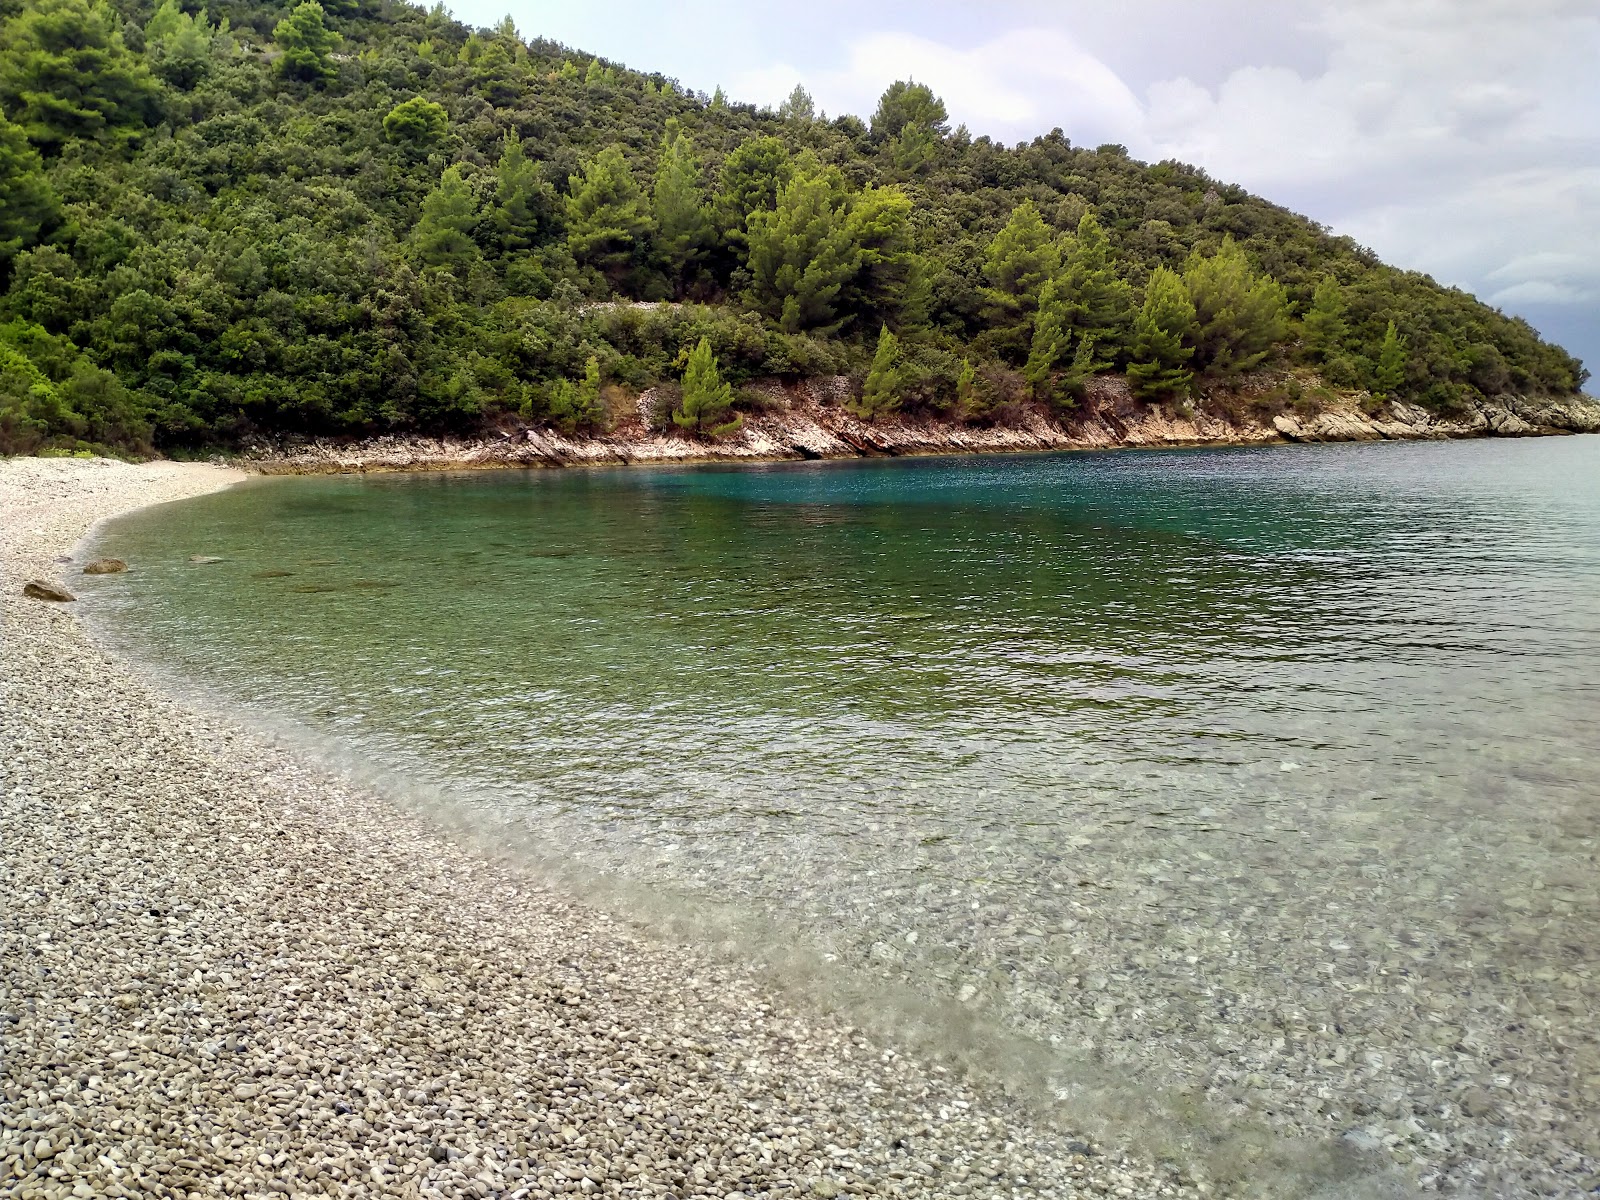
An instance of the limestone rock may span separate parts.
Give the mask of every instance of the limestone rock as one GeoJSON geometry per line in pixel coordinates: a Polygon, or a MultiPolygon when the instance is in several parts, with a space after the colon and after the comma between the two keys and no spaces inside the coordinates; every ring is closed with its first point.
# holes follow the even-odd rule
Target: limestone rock
{"type": "Polygon", "coordinates": [[[127,570],[127,564],[124,560],[113,558],[101,558],[88,563],[83,569],[83,574],[90,575],[102,575],[120,573],[127,570]]]}
{"type": "Polygon", "coordinates": [[[1302,427],[1297,419],[1287,414],[1280,414],[1273,417],[1272,423],[1275,430],[1284,438],[1294,441],[1306,440],[1307,432],[1302,427]]]}
{"type": "Polygon", "coordinates": [[[1326,411],[1317,415],[1311,426],[1318,440],[1333,441],[1366,441],[1377,440],[1380,436],[1368,421],[1352,413],[1333,411],[1326,411]]]}
{"type": "Polygon", "coordinates": [[[73,594],[58,586],[42,580],[33,580],[24,584],[23,595],[36,599],[55,602],[73,602],[76,598],[73,594]]]}
{"type": "Polygon", "coordinates": [[[1509,437],[1530,435],[1536,432],[1535,427],[1521,417],[1507,409],[1499,408],[1489,408],[1485,414],[1490,428],[1496,435],[1509,437]]]}

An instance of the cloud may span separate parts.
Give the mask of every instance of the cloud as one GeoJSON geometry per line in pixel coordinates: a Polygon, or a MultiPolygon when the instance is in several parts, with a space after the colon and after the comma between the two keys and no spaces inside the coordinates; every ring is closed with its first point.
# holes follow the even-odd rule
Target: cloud
{"type": "Polygon", "coordinates": [[[1238,69],[1212,89],[1181,79],[1159,82],[1148,88],[1145,149],[1155,156],[1185,158],[1330,224],[1402,265],[1423,269],[1502,306],[1600,303],[1600,245],[1593,215],[1600,210],[1600,97],[1591,64],[1600,58],[1600,21],[1592,5],[1553,0],[1521,0],[1516,5],[1483,0],[1401,0],[1329,6],[1317,23],[1332,44],[1325,69],[1314,75],[1265,66],[1238,69]]]}
{"type": "MultiPolygon", "coordinates": [[[[1134,135],[1144,123],[1143,105],[1118,75],[1064,32],[1042,28],[1011,30],[971,48],[952,47],[916,34],[888,32],[863,35],[848,45],[844,64],[832,70],[807,72],[803,80],[819,107],[833,113],[851,112],[870,117],[884,88],[895,79],[913,79],[926,84],[944,99],[955,120],[968,123],[976,132],[1021,138],[1041,134],[1070,114],[1074,122],[1101,132],[1108,141],[1134,135]]],[[[732,93],[763,103],[778,103],[803,75],[785,64],[744,73],[735,79],[732,93]]]]}
{"type": "MultiPolygon", "coordinates": [[[[1256,60],[1215,70],[1216,48],[1206,21],[1217,7],[1130,0],[1115,13],[1086,23],[1076,4],[1027,6],[1029,24],[958,45],[920,33],[874,32],[851,38],[831,68],[802,72],[784,64],[746,73],[731,90],[745,98],[776,103],[801,78],[824,109],[870,115],[883,88],[893,79],[915,77],[944,97],[954,120],[1007,141],[1026,139],[1059,125],[1077,145],[1122,141],[1139,157],[1189,161],[1356,238],[1398,265],[1425,271],[1503,306],[1600,306],[1600,240],[1595,234],[1600,193],[1600,10],[1592,0],[1325,0],[1302,6],[1243,4],[1255,21],[1246,41],[1256,60]],[[1136,43],[1151,20],[1193,42],[1195,71],[1139,79],[1135,59],[1112,44],[1116,37],[1136,43]]],[[[1600,359],[1600,316],[1594,316],[1578,349],[1600,359]]],[[[996,23],[1022,10],[1001,5],[993,10],[996,23]]]]}

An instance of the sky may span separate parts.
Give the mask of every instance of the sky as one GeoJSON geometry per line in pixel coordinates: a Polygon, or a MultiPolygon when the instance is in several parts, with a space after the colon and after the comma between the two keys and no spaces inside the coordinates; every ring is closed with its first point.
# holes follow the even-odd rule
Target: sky
{"type": "Polygon", "coordinates": [[[898,77],[927,83],[945,100],[953,123],[1006,142],[1024,141],[1059,126],[1076,145],[1122,142],[1136,158],[1189,162],[1356,239],[1396,265],[1428,272],[1534,324],[1600,371],[1600,0],[953,0],[581,0],[453,0],[451,11],[469,24],[491,25],[509,13],[525,37],[543,36],[707,92],[721,85],[732,100],[777,105],[799,81],[826,113],[870,116],[883,89],[898,77]]]}

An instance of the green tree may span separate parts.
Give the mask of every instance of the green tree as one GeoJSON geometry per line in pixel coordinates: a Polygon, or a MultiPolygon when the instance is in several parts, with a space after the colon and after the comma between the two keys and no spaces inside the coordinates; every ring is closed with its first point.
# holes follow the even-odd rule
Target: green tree
{"type": "Polygon", "coordinates": [[[836,332],[846,318],[839,313],[840,293],[862,268],[862,253],[849,221],[843,182],[837,172],[818,168],[796,174],[780,191],[774,211],[755,210],[748,218],[749,270],[753,281],[752,294],[763,311],[778,321],[783,332],[836,332]]]}
{"type": "Polygon", "coordinates": [[[0,268],[4,267],[18,251],[34,244],[43,231],[55,223],[60,214],[59,201],[44,172],[40,156],[29,142],[23,130],[0,115],[0,268]]]}
{"type": "Polygon", "coordinates": [[[570,176],[566,209],[569,249],[578,262],[595,267],[615,280],[638,261],[645,250],[653,225],[648,203],[624,158],[620,145],[612,145],[601,151],[585,166],[583,174],[570,176]]]}
{"type": "Polygon", "coordinates": [[[338,75],[330,54],[341,40],[339,34],[327,28],[323,6],[315,0],[303,0],[274,27],[273,36],[282,53],[278,66],[284,77],[315,83],[327,82],[338,75]]]}
{"type": "Polygon", "coordinates": [[[1065,307],[1067,325],[1094,340],[1094,354],[1110,363],[1115,360],[1126,339],[1131,318],[1132,294],[1130,286],[1119,277],[1111,261],[1109,243],[1097,218],[1091,213],[1085,213],[1079,222],[1076,234],[1070,241],[1057,282],[1056,297],[1065,307]]]}
{"type": "Polygon", "coordinates": [[[788,148],[781,139],[774,137],[751,138],[739,145],[724,161],[720,174],[719,187],[714,203],[714,213],[717,226],[724,238],[736,244],[744,244],[746,222],[751,213],[776,208],[778,194],[793,176],[793,166],[788,148]]]}
{"type": "Polygon", "coordinates": [[[816,118],[813,98],[801,84],[797,83],[787,98],[779,107],[777,113],[780,119],[801,125],[809,124],[816,118]]]}
{"type": "Polygon", "coordinates": [[[1328,274],[1320,280],[1314,292],[1312,305],[1301,321],[1302,338],[1305,348],[1315,361],[1324,363],[1341,352],[1348,330],[1345,301],[1342,290],[1334,277],[1328,274]]]}
{"type": "Polygon", "coordinates": [[[1070,405],[1089,376],[1111,365],[1097,358],[1096,330],[1075,325],[1076,308],[1053,279],[1040,291],[1038,311],[1023,374],[1036,398],[1060,405],[1070,405]]]}
{"type": "Polygon", "coordinates": [[[556,220],[556,196],[553,188],[541,175],[537,164],[527,158],[520,140],[514,133],[506,136],[496,168],[495,206],[492,223],[502,249],[506,251],[524,250],[540,244],[552,234],[556,220]]]}
{"type": "Polygon", "coordinates": [[[1040,290],[1061,272],[1061,252],[1053,231],[1046,225],[1032,199],[1025,199],[1014,208],[1007,223],[991,241],[985,251],[984,270],[989,286],[982,290],[997,318],[1003,320],[1031,313],[1037,309],[1040,290]]]}
{"type": "Polygon", "coordinates": [[[1133,391],[1142,398],[1151,399],[1178,396],[1188,391],[1193,376],[1189,364],[1195,352],[1189,340],[1194,334],[1196,322],[1195,307],[1181,276],[1162,265],[1153,272],[1146,286],[1143,305],[1135,318],[1128,375],[1133,391]]]}
{"type": "Polygon", "coordinates": [[[443,106],[419,95],[396,104],[383,119],[383,127],[386,140],[404,147],[416,155],[421,156],[438,147],[444,137],[448,124],[447,112],[443,106]]]}
{"type": "Polygon", "coordinates": [[[609,426],[609,416],[601,396],[601,375],[597,357],[592,355],[586,361],[584,379],[577,384],[565,379],[557,381],[550,390],[548,408],[553,424],[564,433],[571,434],[581,431],[596,432],[604,431],[609,426]]]}
{"type": "Polygon", "coordinates": [[[957,413],[963,420],[975,420],[987,414],[988,406],[980,389],[977,371],[969,358],[964,359],[956,380],[957,413]]]}
{"type": "Polygon", "coordinates": [[[847,408],[857,416],[868,420],[893,411],[900,406],[902,380],[899,368],[899,341],[886,325],[882,325],[875,353],[859,401],[847,403],[847,408]]]}
{"type": "Polygon", "coordinates": [[[657,258],[675,296],[680,296],[712,244],[713,232],[709,206],[701,178],[701,169],[690,138],[679,130],[677,120],[669,120],[654,182],[652,202],[656,233],[654,244],[657,258]]]}
{"type": "Polygon", "coordinates": [[[677,427],[716,437],[737,431],[743,424],[742,414],[732,413],[733,391],[731,385],[723,381],[709,339],[703,336],[688,357],[682,383],[682,396],[679,406],[672,412],[672,418],[677,427]]]}
{"type": "Polygon", "coordinates": [[[156,73],[175,87],[186,90],[194,87],[212,68],[214,29],[207,23],[205,9],[192,16],[184,12],[175,0],[162,0],[144,28],[146,55],[156,73]]]}
{"type": "Polygon", "coordinates": [[[0,29],[0,107],[45,154],[56,154],[69,140],[85,139],[124,144],[137,137],[158,115],[159,85],[145,66],[125,47],[114,12],[99,0],[34,0],[0,29]]]}
{"type": "Polygon", "coordinates": [[[935,135],[922,126],[909,125],[888,142],[889,155],[897,173],[905,178],[915,175],[935,160],[939,143],[935,135]]]}
{"type": "Polygon", "coordinates": [[[1373,373],[1372,394],[1376,400],[1386,400],[1392,398],[1405,384],[1408,358],[1405,342],[1399,335],[1394,320],[1389,320],[1387,325],[1373,373]]]}
{"type": "Polygon", "coordinates": [[[908,128],[915,128],[940,139],[948,133],[948,113],[944,104],[927,86],[910,81],[895,81],[882,95],[870,125],[874,138],[889,139],[900,135],[908,128]]]}
{"type": "Polygon", "coordinates": [[[852,315],[890,314],[904,330],[926,323],[929,281],[925,263],[912,250],[912,200],[896,186],[870,187],[847,199],[846,227],[858,257],[857,270],[838,296],[840,312],[852,315]]]}
{"type": "Polygon", "coordinates": [[[477,199],[457,168],[453,166],[443,172],[439,184],[424,201],[420,218],[412,234],[412,247],[416,258],[422,265],[443,268],[462,278],[482,254],[472,235],[481,218],[477,199]]]}
{"type": "Polygon", "coordinates": [[[1184,280],[1196,310],[1195,366],[1225,376],[1235,376],[1261,364],[1286,333],[1287,301],[1281,284],[1254,271],[1243,249],[1228,235],[1217,252],[1209,257],[1194,253],[1184,269],[1184,280]]]}

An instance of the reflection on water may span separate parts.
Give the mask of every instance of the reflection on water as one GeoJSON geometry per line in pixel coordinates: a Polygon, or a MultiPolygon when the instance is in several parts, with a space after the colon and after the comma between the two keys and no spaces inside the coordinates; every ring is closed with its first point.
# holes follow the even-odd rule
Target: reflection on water
{"type": "Polygon", "coordinates": [[[1600,1169],[1600,1078],[1595,983],[1600,831],[1600,438],[1509,443],[1348,446],[719,469],[272,480],[121,521],[103,539],[138,570],[94,582],[95,594],[157,659],[219,681],[229,694],[342,736],[389,765],[466,792],[598,870],[724,901],[805,935],[835,961],[902,981],[1055,1047],[1062,1062],[1200,1099],[1210,1114],[1316,1135],[1402,1164],[1424,1188],[1454,1194],[1577,1195],[1600,1169]]]}

